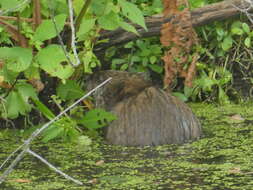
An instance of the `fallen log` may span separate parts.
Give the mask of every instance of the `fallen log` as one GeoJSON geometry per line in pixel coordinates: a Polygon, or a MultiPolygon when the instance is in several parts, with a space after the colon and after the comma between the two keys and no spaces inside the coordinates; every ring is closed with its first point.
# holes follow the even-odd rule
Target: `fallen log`
{"type": "MultiPolygon", "coordinates": [[[[95,46],[95,51],[100,51],[112,46],[122,44],[134,40],[138,38],[145,37],[160,36],[160,31],[162,24],[170,21],[172,17],[165,18],[161,15],[157,15],[145,19],[146,25],[148,29],[147,31],[139,26],[138,25],[134,25],[139,34],[139,35],[132,33],[126,31],[122,29],[118,29],[113,31],[105,31],[101,33],[100,40],[108,39],[108,42],[99,44],[95,46]]],[[[210,23],[214,21],[223,20],[240,14],[240,11],[236,7],[243,7],[243,0],[226,0],[221,2],[205,6],[201,8],[195,9],[191,11],[192,19],[192,23],[194,27],[201,26],[210,23]]]]}

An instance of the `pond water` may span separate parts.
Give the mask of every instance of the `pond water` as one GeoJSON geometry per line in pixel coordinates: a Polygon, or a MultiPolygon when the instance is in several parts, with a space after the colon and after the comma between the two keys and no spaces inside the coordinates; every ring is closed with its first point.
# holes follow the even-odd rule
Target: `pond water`
{"type": "MultiPolygon", "coordinates": [[[[31,149],[43,157],[51,163],[74,178],[84,182],[83,186],[78,185],[64,178],[50,169],[40,161],[30,155],[26,155],[16,168],[0,186],[1,190],[81,190],[92,189],[97,190],[138,190],[142,189],[149,190],[213,190],[232,190],[236,189],[245,190],[253,190],[253,103],[244,103],[240,105],[229,105],[223,106],[207,104],[190,104],[195,113],[199,118],[203,127],[203,136],[199,140],[182,145],[167,145],[155,147],[142,147],[144,148],[115,146],[107,145],[101,141],[98,142],[94,141],[90,147],[82,147],[72,144],[66,144],[59,141],[53,142],[46,144],[37,141],[32,145],[31,149]]],[[[22,143],[22,137],[14,130],[0,130],[0,163],[2,163],[11,152],[22,143]]]]}

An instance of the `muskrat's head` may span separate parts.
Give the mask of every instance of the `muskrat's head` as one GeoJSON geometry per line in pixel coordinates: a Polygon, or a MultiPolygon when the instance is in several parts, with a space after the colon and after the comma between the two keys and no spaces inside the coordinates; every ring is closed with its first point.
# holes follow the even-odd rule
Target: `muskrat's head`
{"type": "Polygon", "coordinates": [[[106,108],[110,108],[114,105],[120,101],[124,100],[124,99],[137,94],[146,87],[151,86],[151,82],[145,79],[145,76],[141,73],[131,73],[124,71],[106,70],[108,71],[101,71],[97,72],[90,76],[86,83],[87,85],[87,90],[90,90],[94,88],[101,83],[107,79],[111,77],[113,79],[110,81],[104,86],[99,89],[94,93],[94,97],[96,101],[96,106],[106,108]]]}

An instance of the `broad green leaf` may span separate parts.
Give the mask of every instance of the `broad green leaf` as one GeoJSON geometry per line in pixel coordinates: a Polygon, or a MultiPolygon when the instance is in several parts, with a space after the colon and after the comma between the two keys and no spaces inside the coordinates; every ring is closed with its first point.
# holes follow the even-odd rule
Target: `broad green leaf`
{"type": "Polygon", "coordinates": [[[223,41],[221,44],[223,50],[225,51],[229,50],[232,46],[233,42],[233,38],[232,40],[231,36],[227,36],[223,41]]]}
{"type": "Polygon", "coordinates": [[[55,17],[55,23],[57,27],[57,31],[56,32],[55,26],[52,20],[44,20],[39,26],[36,30],[34,36],[34,40],[44,41],[55,37],[56,37],[58,32],[59,34],[62,30],[65,24],[65,21],[67,16],[64,14],[60,14],[56,16],[55,17]]]}
{"type": "Polygon", "coordinates": [[[78,122],[80,123],[86,127],[90,129],[96,129],[101,128],[108,125],[109,123],[110,122],[116,119],[116,116],[111,113],[104,111],[106,110],[100,109],[93,109],[86,113],[84,117],[78,122]]]}
{"type": "Polygon", "coordinates": [[[236,21],[232,23],[231,28],[241,28],[242,26],[242,22],[240,21],[236,21]]]}
{"type": "Polygon", "coordinates": [[[141,26],[146,30],[147,30],[145,23],[145,20],[143,15],[141,11],[136,5],[125,0],[119,0],[118,2],[121,7],[122,11],[122,14],[125,16],[134,23],[135,23],[141,26]]]}
{"type": "Polygon", "coordinates": [[[15,91],[11,91],[6,99],[6,103],[7,113],[8,118],[14,119],[18,117],[20,115],[18,114],[24,115],[31,110],[31,106],[30,106],[27,104],[19,93],[15,91]]]}
{"type": "Polygon", "coordinates": [[[126,22],[120,22],[119,25],[121,28],[125,30],[136,34],[137,35],[139,35],[136,29],[134,28],[136,27],[134,27],[128,23],[126,22]]]}
{"type": "Polygon", "coordinates": [[[21,2],[17,0],[1,0],[0,3],[1,10],[2,9],[10,9],[14,7],[17,7],[21,2]]]}
{"type": "Polygon", "coordinates": [[[245,46],[249,48],[251,45],[251,38],[249,37],[247,37],[244,42],[245,46]]]}
{"type": "Polygon", "coordinates": [[[54,118],[55,116],[53,112],[49,109],[48,108],[47,106],[43,104],[40,100],[36,99],[32,99],[35,104],[37,109],[48,119],[50,120],[54,118]]]}
{"type": "Polygon", "coordinates": [[[127,70],[127,69],[129,66],[130,65],[126,63],[122,65],[121,64],[120,70],[123,71],[127,70]]]}
{"type": "Polygon", "coordinates": [[[8,60],[7,61],[7,69],[8,69],[14,72],[21,72],[27,69],[30,65],[33,57],[32,56],[32,50],[27,48],[15,47],[10,48],[6,47],[1,47],[0,50],[0,59],[8,60]]]}
{"type": "Polygon", "coordinates": [[[134,55],[131,57],[131,62],[141,62],[142,60],[142,58],[140,56],[134,55]]]}
{"type": "Polygon", "coordinates": [[[19,74],[19,73],[11,71],[12,70],[7,69],[7,64],[5,64],[2,69],[0,69],[1,76],[5,77],[4,78],[4,81],[9,83],[13,83],[15,82],[17,77],[19,74]]]}
{"type": "Polygon", "coordinates": [[[148,64],[148,67],[155,72],[161,74],[163,71],[163,67],[155,64],[148,64]]]}
{"type": "Polygon", "coordinates": [[[250,28],[248,24],[247,23],[243,23],[242,26],[243,29],[245,33],[249,34],[250,32],[250,28]]]}
{"type": "Polygon", "coordinates": [[[211,79],[206,76],[202,76],[201,78],[194,80],[194,84],[195,86],[199,86],[201,88],[205,90],[203,91],[210,91],[212,90],[212,86],[216,84],[214,80],[211,79]]]}
{"type": "Polygon", "coordinates": [[[50,45],[45,48],[44,48],[37,54],[36,58],[41,68],[46,72],[61,79],[66,79],[70,77],[74,71],[74,70],[71,65],[67,64],[62,64],[63,62],[67,62],[67,59],[60,45],[50,45]]]}
{"type": "Polygon", "coordinates": [[[82,8],[85,1],[83,0],[73,0],[73,6],[75,13],[75,15],[79,15],[80,12],[82,8]]]}
{"type": "Polygon", "coordinates": [[[57,92],[57,97],[58,95],[61,99],[66,100],[72,100],[77,99],[83,96],[84,95],[84,91],[81,88],[77,83],[78,82],[71,80],[69,80],[64,84],[61,83],[56,90],[57,92]]]}
{"type": "Polygon", "coordinates": [[[42,142],[46,143],[51,140],[55,138],[63,135],[64,133],[64,128],[58,125],[51,125],[49,128],[44,131],[43,136],[44,136],[42,140],[42,142]]]}
{"type": "Polygon", "coordinates": [[[151,56],[149,59],[151,64],[153,64],[157,61],[157,57],[155,56],[151,56]]]}
{"type": "Polygon", "coordinates": [[[119,65],[120,65],[126,62],[126,61],[127,60],[123,59],[116,58],[112,60],[111,69],[116,69],[118,64],[119,65]]]}
{"type": "Polygon", "coordinates": [[[65,135],[64,133],[63,139],[68,142],[75,142],[73,141],[77,142],[78,140],[79,135],[80,137],[80,132],[75,128],[77,125],[77,123],[73,120],[71,120],[71,122],[72,123],[66,124],[70,126],[67,128],[68,129],[64,131],[65,135]]]}
{"type": "Polygon", "coordinates": [[[233,33],[231,34],[241,35],[245,32],[240,28],[234,27],[235,28],[232,28],[231,32],[233,33]]]}
{"type": "Polygon", "coordinates": [[[32,85],[25,83],[19,83],[21,84],[17,84],[16,87],[16,88],[21,96],[22,96],[25,102],[28,103],[28,100],[29,98],[38,99],[38,97],[36,91],[32,86],[32,85]]]}
{"type": "Polygon", "coordinates": [[[109,30],[114,30],[118,28],[119,26],[120,19],[118,15],[118,14],[115,13],[111,11],[110,13],[99,18],[98,21],[99,25],[104,29],[109,30]]]}
{"type": "Polygon", "coordinates": [[[29,98],[38,99],[35,89],[29,84],[23,83],[19,83],[15,85],[15,90],[11,91],[7,98],[6,99],[6,105],[7,109],[8,117],[12,119],[16,118],[20,115],[18,114],[24,115],[28,112],[30,112],[32,107],[31,106],[29,103],[29,98]]]}
{"type": "Polygon", "coordinates": [[[52,10],[54,15],[63,14],[69,15],[67,14],[69,13],[68,4],[67,5],[66,0],[40,0],[41,7],[41,11],[40,9],[42,16],[46,17],[44,18],[49,18],[51,14],[52,16],[52,10]]]}
{"type": "Polygon", "coordinates": [[[223,36],[225,35],[224,29],[221,27],[217,27],[216,30],[217,34],[222,37],[223,36]]]}
{"type": "Polygon", "coordinates": [[[31,66],[27,69],[24,71],[25,77],[28,79],[40,79],[40,72],[39,68],[32,65],[33,66],[31,66]]]}
{"type": "Polygon", "coordinates": [[[95,25],[95,23],[96,19],[86,19],[84,20],[83,20],[81,24],[78,32],[77,33],[77,37],[81,37],[80,36],[85,34],[89,32],[95,25]]]}
{"type": "Polygon", "coordinates": [[[107,8],[107,6],[109,2],[108,0],[94,0],[90,2],[92,3],[91,4],[90,7],[92,12],[97,16],[102,16],[107,13],[105,13],[105,12],[107,8]]]}
{"type": "Polygon", "coordinates": [[[46,142],[53,139],[60,137],[67,141],[70,141],[77,140],[79,133],[75,128],[77,124],[74,120],[68,117],[62,117],[54,123],[48,128],[43,132],[43,142],[46,142]]]}
{"type": "Polygon", "coordinates": [[[127,43],[124,45],[124,48],[133,48],[135,44],[133,43],[135,42],[131,41],[127,43]]]}

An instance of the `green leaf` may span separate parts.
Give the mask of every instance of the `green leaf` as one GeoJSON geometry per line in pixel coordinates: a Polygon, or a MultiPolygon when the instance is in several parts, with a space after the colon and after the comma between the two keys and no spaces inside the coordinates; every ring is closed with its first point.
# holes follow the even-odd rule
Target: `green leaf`
{"type": "Polygon", "coordinates": [[[128,65],[130,64],[126,63],[122,65],[121,64],[120,70],[123,71],[128,70],[126,69],[130,66],[128,65]]]}
{"type": "Polygon", "coordinates": [[[122,11],[122,14],[125,16],[134,23],[135,23],[141,26],[146,30],[147,30],[147,28],[145,24],[145,20],[143,15],[141,11],[136,5],[125,0],[119,0],[118,2],[121,7],[122,11]]]}
{"type": "Polygon", "coordinates": [[[104,15],[108,5],[109,5],[109,1],[107,0],[95,0],[91,1],[91,3],[90,8],[93,13],[97,16],[102,16],[104,15]]]}
{"type": "Polygon", "coordinates": [[[221,27],[217,27],[216,30],[217,34],[222,37],[223,36],[225,35],[224,29],[221,27]]]}
{"type": "Polygon", "coordinates": [[[201,78],[194,80],[194,86],[198,86],[204,90],[204,91],[208,92],[212,91],[212,86],[216,84],[214,80],[207,77],[209,76],[205,75],[203,76],[201,76],[201,78]]]}
{"type": "Polygon", "coordinates": [[[245,46],[249,48],[251,45],[251,38],[249,37],[247,37],[244,42],[245,46]]]}
{"type": "Polygon", "coordinates": [[[84,72],[87,73],[92,73],[92,70],[90,66],[91,60],[92,62],[93,52],[91,51],[87,51],[83,57],[82,58],[82,59],[84,63],[84,72]]]}
{"type": "Polygon", "coordinates": [[[114,30],[118,28],[119,27],[120,19],[118,15],[119,14],[117,14],[112,11],[110,13],[99,18],[98,21],[99,25],[104,29],[109,30],[114,30]]]}
{"type": "Polygon", "coordinates": [[[80,27],[77,33],[77,37],[79,38],[80,36],[85,34],[89,32],[95,25],[95,23],[96,19],[84,19],[81,23],[80,27]]]}
{"type": "Polygon", "coordinates": [[[11,91],[7,98],[6,97],[6,102],[7,114],[8,118],[14,119],[18,117],[20,115],[18,114],[24,115],[31,110],[31,107],[27,104],[19,93],[15,91],[11,91]]]}
{"type": "Polygon", "coordinates": [[[1,47],[0,50],[0,59],[8,60],[7,61],[7,69],[8,69],[14,72],[21,72],[25,70],[30,66],[32,59],[32,50],[27,48],[15,47],[10,48],[6,47],[1,47]]]}
{"type": "Polygon", "coordinates": [[[218,100],[220,104],[228,104],[229,102],[229,98],[228,97],[222,88],[219,86],[219,89],[218,100]]]}
{"type": "Polygon", "coordinates": [[[131,58],[131,63],[136,62],[141,62],[142,60],[142,58],[136,55],[133,55],[131,58]]]}
{"type": "Polygon", "coordinates": [[[79,133],[75,128],[77,124],[74,120],[68,117],[62,117],[46,129],[43,133],[43,137],[42,141],[44,142],[48,142],[50,140],[61,137],[62,138],[66,141],[70,141],[77,140],[79,133]]]}
{"type": "Polygon", "coordinates": [[[243,29],[245,33],[249,34],[250,32],[250,28],[248,24],[247,23],[243,23],[242,26],[243,29]]]}
{"type": "Polygon", "coordinates": [[[196,8],[203,7],[206,3],[206,1],[200,0],[192,0],[190,1],[189,1],[191,9],[192,8],[196,8]]]}
{"type": "Polygon", "coordinates": [[[10,9],[14,7],[17,7],[20,3],[20,1],[16,0],[1,0],[0,3],[1,10],[2,9],[10,9]]]}
{"type": "Polygon", "coordinates": [[[22,97],[26,103],[28,103],[28,99],[30,98],[34,99],[38,99],[38,97],[36,91],[32,86],[32,85],[25,83],[20,83],[16,85],[16,89],[17,89],[19,93],[22,97]]]}
{"type": "Polygon", "coordinates": [[[44,20],[39,26],[36,30],[34,36],[34,40],[44,41],[55,37],[56,37],[58,32],[59,34],[62,30],[65,24],[65,21],[67,16],[64,14],[60,14],[56,16],[55,17],[55,23],[57,27],[57,31],[56,32],[55,26],[52,20],[44,20]]]}
{"type": "Polygon", "coordinates": [[[131,41],[127,43],[124,45],[124,48],[133,48],[135,44],[133,43],[135,42],[131,41]]]}
{"type": "Polygon", "coordinates": [[[189,88],[191,87],[184,86],[184,94],[187,98],[191,97],[192,93],[193,95],[194,88],[189,88]]]}
{"type": "Polygon", "coordinates": [[[231,34],[241,35],[245,32],[240,28],[234,27],[235,28],[232,28],[231,32],[233,33],[231,34]]]}
{"type": "Polygon", "coordinates": [[[51,140],[55,138],[63,135],[64,133],[64,128],[58,125],[51,125],[49,128],[44,131],[43,136],[44,136],[42,140],[42,142],[46,143],[51,140]]]}
{"type": "Polygon", "coordinates": [[[26,111],[23,108],[23,106],[21,102],[23,101],[21,97],[19,96],[17,92],[13,91],[12,90],[6,99],[6,103],[7,113],[8,118],[9,118],[13,119],[18,117],[19,113],[20,112],[24,113],[26,111]],[[22,112],[21,110],[22,108],[22,112]]]}
{"type": "Polygon", "coordinates": [[[242,22],[240,21],[236,21],[232,23],[231,28],[241,28],[242,26],[242,22]]]}
{"type": "Polygon", "coordinates": [[[233,42],[233,38],[232,40],[231,36],[227,36],[223,41],[221,44],[223,50],[225,51],[229,50],[232,46],[233,42]]]}
{"type": "Polygon", "coordinates": [[[155,56],[151,56],[149,59],[151,64],[153,64],[157,61],[157,57],[155,56]]]}
{"type": "Polygon", "coordinates": [[[125,30],[136,34],[137,35],[139,35],[137,31],[133,26],[126,22],[120,22],[119,25],[121,28],[125,30]]]}
{"type": "Polygon", "coordinates": [[[71,65],[67,64],[62,64],[63,62],[67,62],[67,59],[61,47],[61,46],[52,44],[54,45],[50,45],[44,48],[37,54],[36,58],[41,68],[46,72],[61,79],[66,79],[70,77],[74,71],[74,70],[71,65]]]}
{"type": "Polygon", "coordinates": [[[86,127],[90,129],[96,129],[101,128],[108,125],[109,123],[110,122],[116,119],[116,116],[102,109],[93,109],[86,113],[84,117],[78,122],[80,123],[86,127]]]}
{"type": "Polygon", "coordinates": [[[57,92],[57,94],[61,99],[66,100],[72,100],[77,99],[83,96],[84,95],[84,91],[81,88],[77,83],[77,82],[73,80],[69,80],[64,84],[60,84],[56,90],[57,92]]]}
{"type": "Polygon", "coordinates": [[[40,72],[39,68],[32,65],[29,67],[24,71],[25,77],[28,79],[40,79],[40,72]]]}
{"type": "Polygon", "coordinates": [[[73,2],[73,6],[75,13],[75,15],[79,15],[80,12],[82,8],[85,1],[81,0],[74,0],[73,2]]]}
{"type": "Polygon", "coordinates": [[[55,116],[53,112],[49,109],[48,108],[47,106],[43,104],[40,100],[36,99],[32,99],[35,104],[37,109],[48,119],[50,120],[54,118],[55,116]]]}
{"type": "Polygon", "coordinates": [[[155,72],[161,74],[163,71],[163,67],[155,64],[148,64],[148,67],[155,72]]]}
{"type": "Polygon", "coordinates": [[[24,115],[29,112],[30,112],[32,107],[29,103],[29,98],[38,99],[37,94],[35,90],[30,84],[23,83],[19,83],[15,85],[15,90],[11,91],[7,97],[6,100],[7,116],[12,119],[18,118],[19,114],[24,115]]]}
{"type": "Polygon", "coordinates": [[[120,65],[126,62],[126,61],[127,60],[123,59],[116,58],[112,60],[111,69],[114,69],[114,71],[117,67],[117,65],[120,65]]]}

